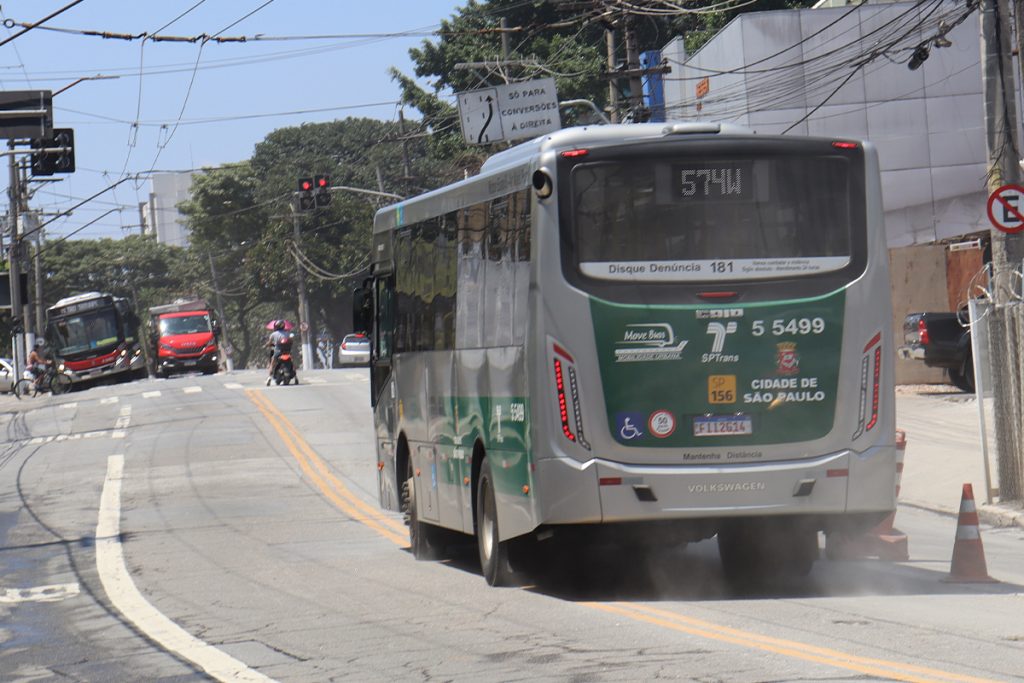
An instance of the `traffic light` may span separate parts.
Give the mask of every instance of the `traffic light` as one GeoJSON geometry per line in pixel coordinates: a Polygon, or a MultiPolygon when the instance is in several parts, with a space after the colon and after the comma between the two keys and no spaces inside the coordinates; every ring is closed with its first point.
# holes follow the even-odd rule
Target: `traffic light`
{"type": "Polygon", "coordinates": [[[330,186],[330,177],[322,175],[316,176],[314,181],[315,187],[315,203],[316,207],[328,207],[331,201],[330,186]]]}
{"type": "Polygon", "coordinates": [[[74,129],[67,128],[59,129],[54,127],[52,136],[48,138],[37,139],[32,141],[33,152],[31,156],[32,176],[49,176],[58,173],[75,173],[74,138],[74,129]],[[52,151],[48,152],[42,150],[63,148],[59,151],[52,151]]]}
{"type": "Polygon", "coordinates": [[[315,199],[313,195],[314,185],[313,179],[309,178],[300,178],[298,182],[299,193],[298,194],[298,205],[299,211],[310,211],[314,209],[316,205],[315,199]]]}

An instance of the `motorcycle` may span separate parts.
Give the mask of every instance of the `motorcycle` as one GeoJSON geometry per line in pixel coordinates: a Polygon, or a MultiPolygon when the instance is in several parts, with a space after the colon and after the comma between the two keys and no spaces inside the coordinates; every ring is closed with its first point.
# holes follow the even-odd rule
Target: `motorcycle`
{"type": "Polygon", "coordinates": [[[291,381],[298,385],[298,379],[294,367],[291,354],[286,352],[281,354],[279,358],[273,374],[273,380],[276,385],[288,385],[291,381]]]}

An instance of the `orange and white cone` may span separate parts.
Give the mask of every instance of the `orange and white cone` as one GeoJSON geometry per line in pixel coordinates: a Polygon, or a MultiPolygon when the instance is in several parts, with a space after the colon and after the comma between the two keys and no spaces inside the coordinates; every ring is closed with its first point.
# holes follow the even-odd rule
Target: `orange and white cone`
{"type": "Polygon", "coordinates": [[[944,582],[998,582],[988,575],[979,526],[979,519],[975,504],[972,484],[964,483],[950,571],[944,582]]]}

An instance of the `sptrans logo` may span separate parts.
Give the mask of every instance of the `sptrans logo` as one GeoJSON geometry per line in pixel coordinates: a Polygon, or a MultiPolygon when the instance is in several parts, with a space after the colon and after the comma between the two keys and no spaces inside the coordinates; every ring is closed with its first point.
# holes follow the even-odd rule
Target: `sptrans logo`
{"type": "Polygon", "coordinates": [[[710,353],[704,353],[701,358],[702,363],[718,362],[721,363],[734,363],[739,361],[739,356],[736,354],[728,354],[724,353],[727,336],[736,332],[738,326],[736,322],[731,321],[727,323],[717,322],[712,322],[708,323],[706,333],[713,336],[712,346],[710,353]]]}
{"type": "Polygon", "coordinates": [[[679,360],[682,356],[682,352],[689,340],[676,340],[672,326],[666,323],[628,324],[621,339],[617,344],[620,348],[615,349],[616,362],[633,362],[679,360]]]}

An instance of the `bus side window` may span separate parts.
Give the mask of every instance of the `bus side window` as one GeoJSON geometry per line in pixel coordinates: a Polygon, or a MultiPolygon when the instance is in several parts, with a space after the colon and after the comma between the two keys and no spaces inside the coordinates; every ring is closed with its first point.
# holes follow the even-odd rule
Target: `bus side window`
{"type": "Polygon", "coordinates": [[[393,296],[394,274],[376,281],[376,292],[375,297],[376,312],[373,318],[374,326],[373,338],[375,345],[375,357],[384,360],[389,360],[392,353],[392,348],[394,324],[394,300],[393,296]]]}

